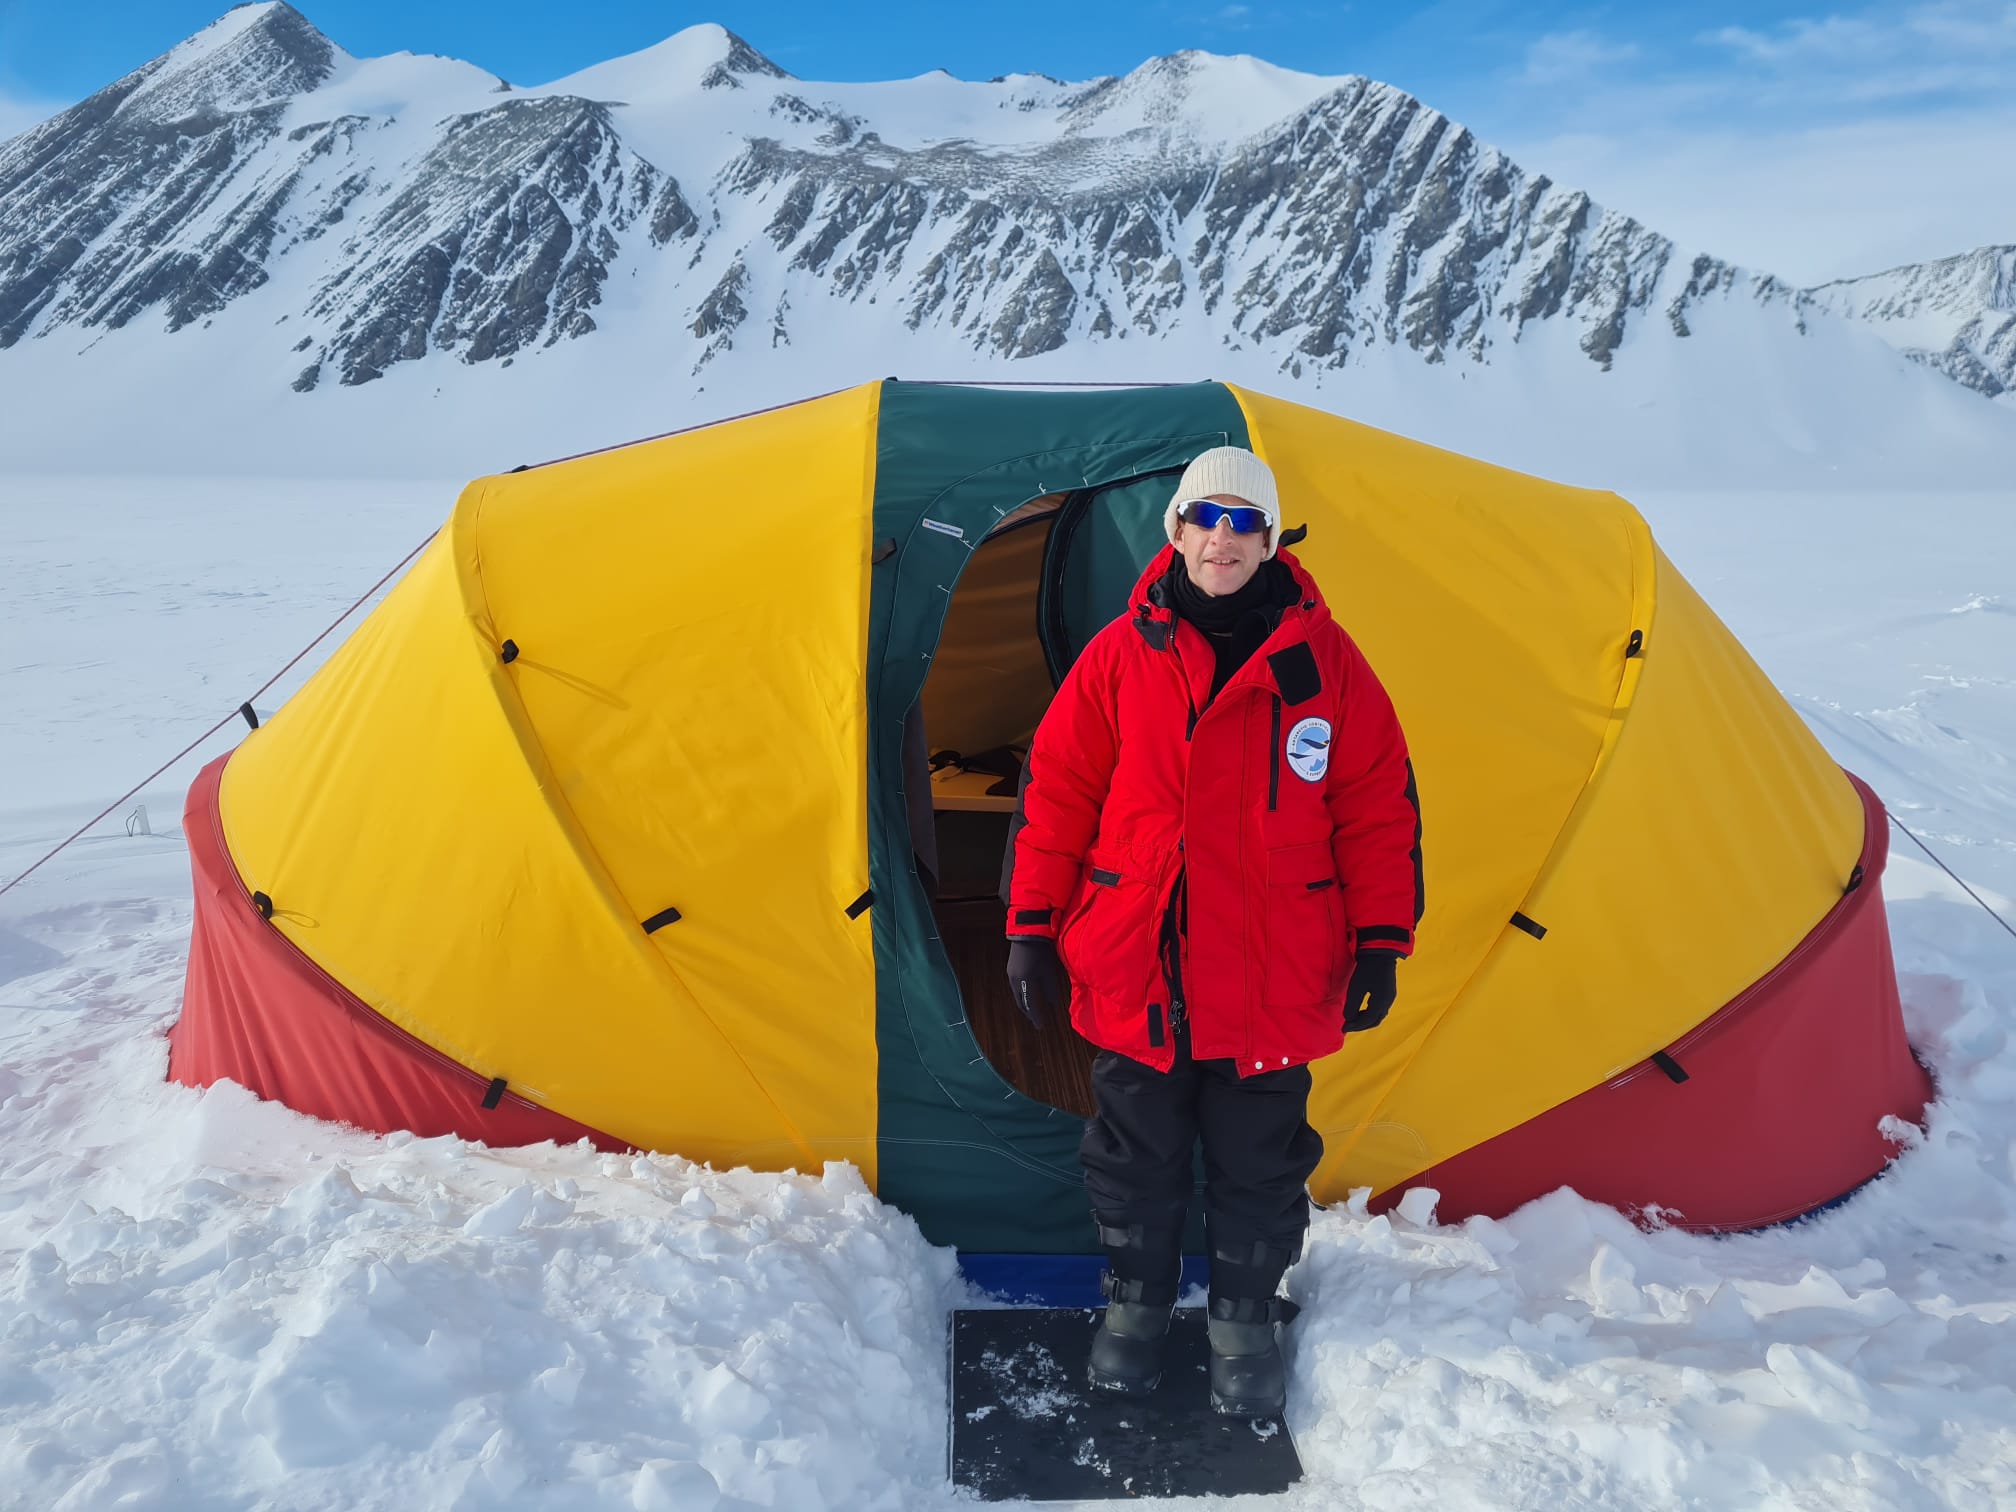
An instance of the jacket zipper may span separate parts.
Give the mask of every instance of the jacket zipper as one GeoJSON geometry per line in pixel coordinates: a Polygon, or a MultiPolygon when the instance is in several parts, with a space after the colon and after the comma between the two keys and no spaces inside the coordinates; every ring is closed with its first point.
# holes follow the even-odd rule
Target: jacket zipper
{"type": "Polygon", "coordinates": [[[1281,696],[1277,693],[1271,696],[1272,709],[1271,713],[1269,782],[1267,807],[1270,812],[1277,810],[1281,757],[1281,725],[1282,705],[1281,696]]]}

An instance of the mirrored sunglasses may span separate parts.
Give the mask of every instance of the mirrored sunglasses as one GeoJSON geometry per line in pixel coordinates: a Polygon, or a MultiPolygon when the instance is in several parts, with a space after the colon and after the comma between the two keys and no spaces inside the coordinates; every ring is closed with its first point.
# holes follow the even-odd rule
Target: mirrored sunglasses
{"type": "Polygon", "coordinates": [[[1213,529],[1221,519],[1227,522],[1234,533],[1247,534],[1264,532],[1272,522],[1266,511],[1256,506],[1244,505],[1226,505],[1207,499],[1187,501],[1178,507],[1178,516],[1182,521],[1193,524],[1206,531],[1213,529]]]}

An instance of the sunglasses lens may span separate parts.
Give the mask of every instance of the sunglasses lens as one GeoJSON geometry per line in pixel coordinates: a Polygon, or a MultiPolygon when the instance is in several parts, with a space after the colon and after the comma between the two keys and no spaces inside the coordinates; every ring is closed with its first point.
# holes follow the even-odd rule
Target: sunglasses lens
{"type": "Polygon", "coordinates": [[[1222,518],[1237,535],[1261,532],[1267,528],[1268,521],[1264,510],[1250,506],[1227,506],[1205,499],[1185,504],[1180,512],[1181,518],[1203,530],[1212,530],[1222,518]]]}

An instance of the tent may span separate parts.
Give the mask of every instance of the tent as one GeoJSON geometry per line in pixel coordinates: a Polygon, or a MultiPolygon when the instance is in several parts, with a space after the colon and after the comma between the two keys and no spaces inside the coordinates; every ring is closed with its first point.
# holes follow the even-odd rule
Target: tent
{"type": "Polygon", "coordinates": [[[1316,1066],[1311,1116],[1326,1142],[1315,1197],[1436,1187],[1444,1216],[1502,1212],[1558,1186],[1702,1230],[1761,1225],[1814,1209],[1872,1177],[1895,1152],[1882,1121],[1917,1118],[1931,1089],[1904,1036],[1881,896],[1886,815],[1870,789],[1838,767],[1619,498],[1501,470],[1274,397],[1215,383],[1061,393],[888,381],[671,436],[476,480],[407,575],[304,687],[193,785],[186,815],[198,897],[183,1015],[171,1035],[170,1076],[198,1086],[224,1077],[324,1119],[504,1143],[580,1139],[772,1170],[847,1160],[933,1239],[972,1251],[1067,1255],[1092,1248],[1076,1155],[1091,1051],[1065,1027],[1028,1031],[1006,1001],[999,880],[1016,760],[1064,671],[1162,543],[1160,511],[1187,459],[1215,444],[1249,444],[1274,466],[1303,559],[1391,691],[1410,739],[1423,810],[1427,911],[1394,1018],[1316,1066]]]}

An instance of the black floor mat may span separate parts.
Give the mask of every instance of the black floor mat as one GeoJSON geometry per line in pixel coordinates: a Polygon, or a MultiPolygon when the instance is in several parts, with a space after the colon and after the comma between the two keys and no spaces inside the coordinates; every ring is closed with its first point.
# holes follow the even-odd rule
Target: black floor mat
{"type": "Polygon", "coordinates": [[[955,1310],[950,1328],[951,1479],[986,1500],[1055,1501],[1282,1492],[1301,1477],[1300,1459],[1282,1421],[1228,1418],[1214,1412],[1209,1402],[1206,1321],[1202,1308],[1178,1309],[1172,1321],[1168,1369],[1154,1394],[1139,1402],[1091,1392],[1085,1377],[1086,1352],[1101,1313],[1094,1308],[955,1310]]]}

